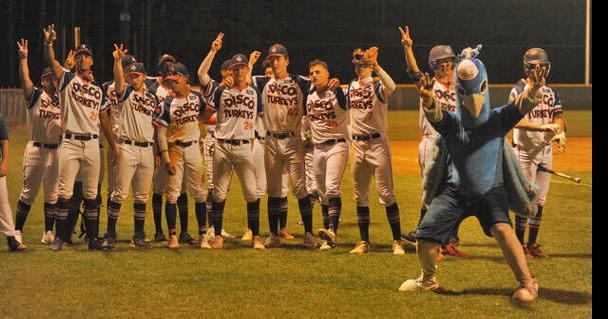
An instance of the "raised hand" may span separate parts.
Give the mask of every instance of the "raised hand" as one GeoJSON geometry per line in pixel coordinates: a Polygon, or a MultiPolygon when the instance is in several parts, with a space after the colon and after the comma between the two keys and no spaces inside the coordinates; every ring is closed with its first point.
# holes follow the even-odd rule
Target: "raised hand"
{"type": "Polygon", "coordinates": [[[405,31],[400,27],[399,26],[399,30],[401,34],[401,42],[403,46],[403,47],[407,49],[412,47],[413,43],[413,41],[410,36],[409,31],[409,27],[407,26],[405,26],[405,31]]]}
{"type": "Polygon", "coordinates": [[[333,91],[338,88],[340,87],[340,82],[338,78],[330,78],[328,82],[328,90],[333,91]]]}
{"type": "Polygon", "coordinates": [[[17,44],[18,48],[18,52],[20,59],[27,59],[28,55],[28,40],[21,39],[17,44]]]}
{"type": "Polygon", "coordinates": [[[47,42],[51,42],[55,41],[57,37],[54,24],[50,24],[52,25],[49,25],[45,28],[43,28],[44,40],[47,42]]]}
{"type": "Polygon", "coordinates": [[[121,45],[119,46],[116,44],[114,44],[115,49],[113,52],[113,57],[115,61],[119,61],[123,56],[127,54],[128,50],[127,49],[123,49],[123,44],[119,44],[121,45]]]}
{"type": "Polygon", "coordinates": [[[261,55],[261,52],[259,51],[252,51],[249,58],[249,65],[251,66],[255,64],[259,59],[261,55]]]}
{"type": "Polygon", "coordinates": [[[216,53],[220,50],[222,46],[222,42],[224,34],[225,33],[220,32],[216,38],[213,42],[211,47],[211,51],[215,53],[216,53]]]}
{"type": "Polygon", "coordinates": [[[426,101],[430,101],[433,97],[433,86],[435,81],[433,77],[433,80],[428,73],[424,73],[424,76],[420,78],[420,80],[415,83],[417,92],[418,92],[419,96],[423,98],[426,101]]]}
{"type": "Polygon", "coordinates": [[[71,49],[70,50],[68,53],[64,63],[64,67],[67,69],[72,69],[72,68],[75,64],[75,51],[71,49]]]}
{"type": "Polygon", "coordinates": [[[378,56],[378,47],[370,47],[369,49],[365,50],[363,60],[365,64],[368,64],[374,67],[378,66],[377,58],[378,56]]]}
{"type": "Polygon", "coordinates": [[[220,86],[232,87],[234,84],[234,78],[233,80],[232,76],[228,76],[220,82],[220,86]]]}

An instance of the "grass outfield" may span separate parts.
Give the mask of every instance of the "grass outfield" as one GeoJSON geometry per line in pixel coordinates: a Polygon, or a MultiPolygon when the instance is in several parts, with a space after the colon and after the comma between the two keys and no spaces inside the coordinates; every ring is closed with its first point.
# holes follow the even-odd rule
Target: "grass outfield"
{"type": "MultiPolygon", "coordinates": [[[[304,229],[298,225],[297,200],[289,196],[289,227],[297,236],[296,240],[284,241],[285,249],[254,251],[238,240],[227,240],[223,251],[205,251],[188,247],[173,252],[157,244],[146,250],[133,250],[127,243],[132,231],[132,212],[123,209],[117,228],[121,241],[114,252],[88,252],[85,244],[81,242],[58,253],[48,251],[39,241],[43,230],[42,200],[40,196],[33,206],[25,229],[24,240],[30,249],[22,253],[8,253],[4,242],[0,248],[0,289],[5,292],[5,300],[0,303],[0,318],[55,317],[280,317],[410,317],[427,318],[498,317],[587,318],[592,316],[592,171],[571,171],[585,181],[584,186],[553,178],[539,239],[551,259],[529,261],[532,272],[541,280],[540,300],[528,306],[514,305],[509,298],[517,284],[492,238],[485,237],[474,218],[465,220],[460,231],[462,249],[473,256],[465,260],[446,257],[439,264],[439,280],[446,293],[401,293],[396,290],[403,280],[418,276],[420,268],[415,253],[398,258],[390,253],[390,231],[383,208],[374,199],[371,203],[372,223],[370,228],[373,251],[364,257],[347,254],[358,239],[358,233],[350,172],[348,168],[342,186],[344,202],[338,249],[324,252],[299,249],[304,229]]],[[[420,177],[416,174],[395,174],[395,189],[401,212],[402,230],[412,229],[417,222],[420,196],[420,177]]],[[[16,204],[22,181],[21,170],[23,149],[27,138],[24,130],[12,130],[8,189],[12,207],[16,204]]],[[[238,181],[234,178],[225,209],[225,230],[241,235],[246,220],[245,209],[238,181]]],[[[390,112],[391,139],[417,139],[417,112],[390,112]]],[[[570,136],[590,136],[591,112],[567,112],[570,136]]],[[[267,235],[266,202],[262,199],[261,232],[267,235]]],[[[150,237],[155,232],[149,206],[145,229],[150,237]]],[[[196,224],[192,200],[190,206],[190,228],[193,235],[196,224]]],[[[315,206],[315,228],[321,227],[320,207],[315,206]]],[[[106,210],[103,206],[101,228],[105,232],[106,210]]],[[[129,208],[132,202],[130,196],[123,207],[129,208]]]]}

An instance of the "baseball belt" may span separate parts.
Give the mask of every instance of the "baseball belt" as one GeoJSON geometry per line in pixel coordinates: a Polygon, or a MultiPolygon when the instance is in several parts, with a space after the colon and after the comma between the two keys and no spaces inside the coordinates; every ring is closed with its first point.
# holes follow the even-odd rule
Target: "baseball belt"
{"type": "Polygon", "coordinates": [[[58,144],[46,144],[38,142],[33,142],[33,146],[36,147],[40,147],[50,149],[56,149],[58,148],[58,144]]]}
{"type": "Polygon", "coordinates": [[[243,144],[248,144],[251,142],[248,140],[230,139],[216,139],[219,141],[217,142],[229,144],[237,146],[243,144]]]}
{"type": "Polygon", "coordinates": [[[124,139],[120,141],[122,144],[133,145],[141,147],[146,147],[151,146],[155,143],[151,142],[140,142],[124,139]]]}
{"type": "Polygon", "coordinates": [[[183,142],[178,140],[173,142],[173,145],[176,145],[182,147],[188,147],[192,145],[197,143],[197,141],[193,141],[183,142]]]}
{"type": "Polygon", "coordinates": [[[64,136],[64,138],[69,139],[80,140],[84,141],[88,141],[92,139],[97,139],[99,136],[96,134],[91,135],[89,134],[86,135],[80,134],[65,133],[64,136]]]}
{"type": "Polygon", "coordinates": [[[334,145],[334,144],[346,142],[346,140],[345,138],[341,138],[339,139],[332,139],[324,141],[320,143],[317,144],[319,145],[334,145]]]}
{"type": "Polygon", "coordinates": [[[371,133],[373,134],[363,135],[354,135],[352,136],[353,140],[360,141],[365,141],[377,138],[378,138],[382,135],[379,133],[371,133]]]}
{"type": "Polygon", "coordinates": [[[267,136],[270,136],[279,139],[284,139],[295,135],[295,133],[293,132],[289,132],[277,133],[268,131],[267,136]]]}

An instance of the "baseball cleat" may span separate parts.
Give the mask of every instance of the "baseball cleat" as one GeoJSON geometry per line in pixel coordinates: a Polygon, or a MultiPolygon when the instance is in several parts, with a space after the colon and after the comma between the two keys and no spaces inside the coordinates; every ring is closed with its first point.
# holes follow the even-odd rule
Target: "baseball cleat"
{"type": "Polygon", "coordinates": [[[168,244],[168,248],[171,249],[177,249],[180,247],[179,242],[176,235],[170,235],[169,241],[168,244]]]}
{"type": "Polygon", "coordinates": [[[221,236],[215,236],[213,240],[210,244],[210,247],[213,249],[222,249],[224,245],[224,238],[221,236]]]}
{"type": "Polygon", "coordinates": [[[310,249],[315,249],[317,245],[317,241],[315,237],[309,232],[306,232],[304,239],[303,244],[304,247],[310,249]]]}
{"type": "Polygon", "coordinates": [[[327,240],[322,240],[320,246],[320,248],[318,249],[322,250],[320,251],[327,250],[334,248],[328,244],[327,240]]]}
{"type": "Polygon", "coordinates": [[[179,236],[179,243],[184,243],[191,244],[191,245],[196,243],[196,241],[190,234],[186,232],[182,232],[179,236]]]}
{"type": "Polygon", "coordinates": [[[442,249],[442,253],[443,255],[447,255],[455,257],[467,257],[470,256],[466,253],[457,249],[455,245],[451,243],[449,243],[442,249]]]}
{"type": "Polygon", "coordinates": [[[529,253],[532,257],[543,258],[548,258],[549,256],[542,251],[539,244],[535,243],[527,246],[529,253]]]}
{"type": "Polygon", "coordinates": [[[433,291],[438,289],[439,285],[435,277],[428,279],[424,280],[423,274],[421,274],[419,278],[406,280],[402,283],[398,290],[403,292],[408,291],[433,291]]]}
{"type": "Polygon", "coordinates": [[[52,243],[54,241],[55,237],[54,233],[50,230],[48,231],[46,231],[43,235],[41,241],[42,244],[48,245],[52,243]]]}
{"type": "Polygon", "coordinates": [[[258,235],[256,235],[256,236],[252,238],[252,245],[253,249],[264,250],[266,249],[265,245],[264,245],[260,236],[258,235]]]}
{"type": "Polygon", "coordinates": [[[13,252],[18,251],[22,251],[28,248],[27,247],[27,246],[17,240],[15,236],[9,236],[11,237],[7,237],[7,246],[8,244],[9,251],[13,252]]]}
{"type": "Polygon", "coordinates": [[[531,302],[538,298],[538,292],[539,286],[537,278],[533,278],[525,285],[520,286],[514,293],[512,296],[512,299],[521,302],[531,302]]]}
{"type": "Polygon", "coordinates": [[[266,239],[265,243],[265,247],[268,248],[276,248],[280,246],[280,240],[279,236],[275,235],[274,233],[270,233],[269,237],[266,239]]]}
{"type": "Polygon", "coordinates": [[[131,247],[138,248],[147,248],[151,247],[150,241],[146,241],[146,238],[145,233],[141,232],[143,233],[136,233],[134,234],[130,243],[131,247]]]}
{"type": "Polygon", "coordinates": [[[198,247],[202,249],[212,249],[212,248],[209,243],[205,235],[206,234],[202,234],[198,241],[198,247]]]}
{"type": "Polygon", "coordinates": [[[19,243],[23,243],[22,232],[19,230],[15,230],[14,235],[14,239],[16,239],[19,243]]]}
{"type": "Polygon", "coordinates": [[[51,244],[50,244],[48,248],[51,250],[58,251],[62,249],[63,244],[62,240],[58,237],[57,236],[51,244]]]}
{"type": "Polygon", "coordinates": [[[91,250],[103,250],[104,248],[104,247],[100,238],[92,238],[88,240],[88,249],[91,250]]]}
{"type": "Polygon", "coordinates": [[[106,249],[110,250],[115,248],[117,240],[116,234],[110,233],[106,233],[105,235],[104,233],[102,245],[104,249],[106,249]]]}
{"type": "Polygon", "coordinates": [[[154,241],[157,242],[166,242],[167,240],[163,232],[157,232],[156,234],[155,232],[154,241]]]}
{"type": "Polygon", "coordinates": [[[399,240],[394,240],[392,244],[392,247],[393,255],[405,255],[405,252],[399,240]]]}
{"type": "Polygon", "coordinates": [[[321,238],[327,241],[330,246],[334,247],[337,245],[337,241],[336,234],[330,229],[319,229],[318,233],[321,238]]]}
{"type": "Polygon", "coordinates": [[[247,229],[243,235],[242,234],[241,240],[243,241],[247,241],[252,240],[253,237],[252,232],[250,229],[247,229]]]}
{"type": "Polygon", "coordinates": [[[236,238],[237,237],[229,233],[223,229],[221,231],[221,236],[225,238],[232,239],[236,238]]]}
{"type": "Polygon", "coordinates": [[[355,248],[350,251],[350,254],[357,254],[361,255],[366,254],[369,250],[370,243],[367,241],[359,241],[355,247],[355,248]]]}
{"type": "Polygon", "coordinates": [[[295,238],[291,232],[285,227],[285,228],[280,229],[278,234],[279,236],[280,237],[289,240],[291,240],[295,238]]]}

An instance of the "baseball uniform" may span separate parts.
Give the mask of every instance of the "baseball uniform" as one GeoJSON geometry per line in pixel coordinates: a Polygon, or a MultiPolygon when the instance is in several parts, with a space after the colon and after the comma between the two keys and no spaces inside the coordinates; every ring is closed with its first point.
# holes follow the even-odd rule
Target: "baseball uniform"
{"type": "MultiPolygon", "coordinates": [[[[7,238],[10,237],[14,238],[15,232],[15,228],[11,208],[9,203],[7,185],[6,180],[6,176],[2,176],[0,179],[0,230],[7,238]]],[[[5,123],[3,114],[0,112],[0,146],[1,146],[4,141],[8,141],[9,137],[7,127],[5,123]]],[[[3,159],[2,148],[0,147],[0,164],[3,159]]]]}

